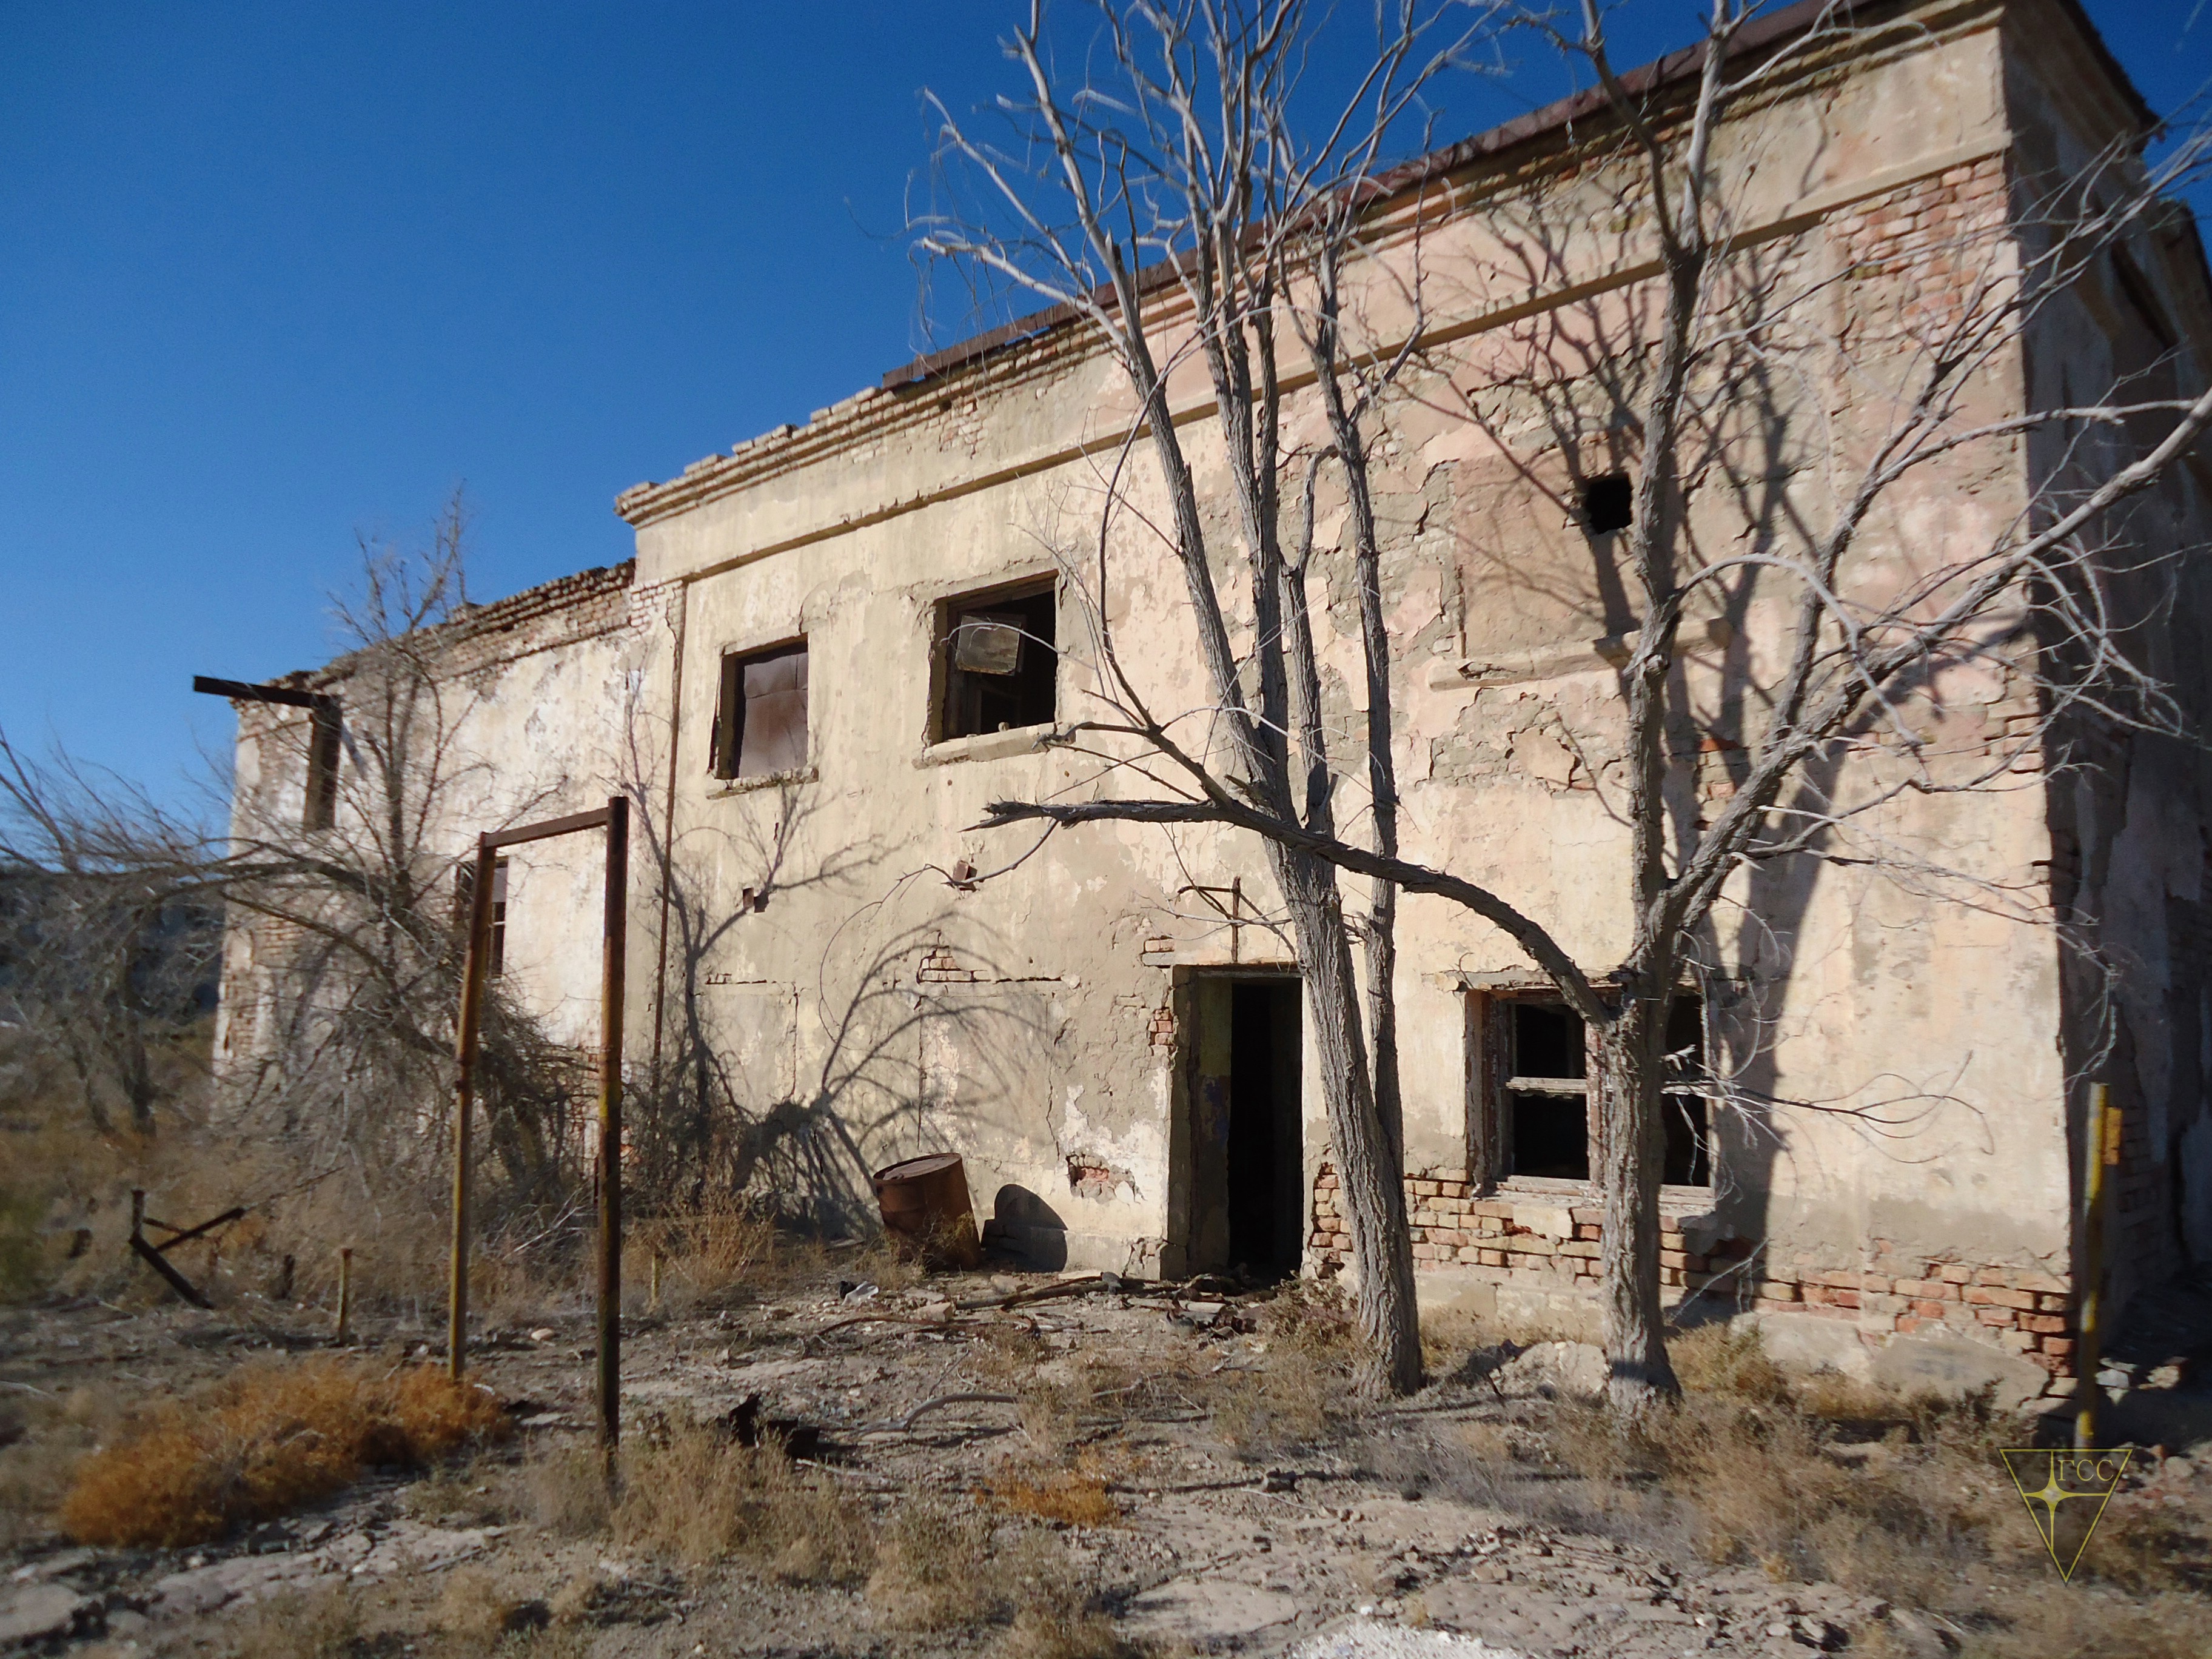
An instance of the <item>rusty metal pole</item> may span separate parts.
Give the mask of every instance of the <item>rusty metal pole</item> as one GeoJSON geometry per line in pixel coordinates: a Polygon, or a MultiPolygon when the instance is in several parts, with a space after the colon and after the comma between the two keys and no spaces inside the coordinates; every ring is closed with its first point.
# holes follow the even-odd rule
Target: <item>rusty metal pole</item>
{"type": "Polygon", "coordinates": [[[602,1046],[599,1111],[599,1182],[598,1392],[600,1442],[605,1456],[611,1460],[619,1438],[619,1364],[622,1236],[621,1158],[622,1116],[622,1058],[624,1000],[629,801],[618,795],[608,801],[603,931],[602,1046]]]}
{"type": "Polygon", "coordinates": [[[2106,1171],[2119,1163],[2121,1112],[2111,1104],[2109,1085],[2093,1085],[2085,1135],[2083,1241],[2075,1358],[2075,1448],[2094,1449],[2101,1391],[2096,1377],[2100,1368],[2106,1255],[2106,1215],[2111,1184],[2106,1171]]]}
{"type": "Polygon", "coordinates": [[[477,1048],[482,997],[488,962],[488,937],[496,850],[480,836],[474,869],[459,1012],[457,1019],[455,1106],[448,1328],[449,1375],[457,1384],[465,1376],[472,1185],[471,1147],[474,1064],[477,1048]]]}
{"type": "Polygon", "coordinates": [[[351,1283],[353,1251],[349,1246],[340,1249],[336,1344],[342,1346],[349,1344],[351,1338],[352,1287],[351,1283]]]}

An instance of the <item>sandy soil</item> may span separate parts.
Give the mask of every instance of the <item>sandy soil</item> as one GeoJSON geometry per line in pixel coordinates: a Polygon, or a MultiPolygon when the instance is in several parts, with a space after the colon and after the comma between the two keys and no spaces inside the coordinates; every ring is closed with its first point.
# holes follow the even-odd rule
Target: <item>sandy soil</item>
{"type": "MultiPolygon", "coordinates": [[[[1778,1654],[1875,1645],[1892,1653],[1944,1652],[1943,1636],[1910,1613],[1830,1585],[1779,1583],[1760,1570],[1713,1570],[1648,1525],[1630,1529],[1591,1510],[1544,1461],[1474,1455],[1540,1431],[1556,1379],[1528,1358],[1486,1376],[1471,1366],[1399,1406],[1345,1414],[1303,1443],[1224,1407],[1240,1378],[1296,1362],[1270,1350],[1262,1311],[1244,1302],[1097,1291],[991,1310],[968,1304],[1051,1283],[1002,1275],[933,1279],[904,1291],[842,1294],[835,1271],[736,1309],[627,1322],[623,1408],[630,1436],[653,1436],[671,1419],[721,1418],[757,1396],[762,1412],[820,1431],[813,1463],[886,1523],[927,1498],[985,1516],[993,1550],[1042,1547],[1138,1651],[1334,1655],[1479,1651],[1468,1639],[1533,1656],[1778,1654]],[[1076,1468],[1103,1480],[1115,1519],[1094,1527],[1036,1519],[991,1496],[1015,1473],[1076,1468]]],[[[518,1407],[515,1440],[462,1468],[428,1477],[378,1473],[313,1512],[189,1552],[79,1549],[23,1512],[0,1567],[0,1644],[82,1654],[501,1652],[611,1656],[997,1653],[1078,1659],[1084,1651],[992,1622],[928,1633],[899,1628],[862,1585],[793,1585],[752,1562],[693,1565],[560,1533],[532,1496],[532,1470],[590,1441],[591,1326],[582,1310],[483,1334],[476,1375],[518,1407]],[[471,1595],[525,1627],[519,1636],[465,1632],[471,1595]],[[360,1632],[338,1640],[308,1627],[342,1595],[360,1632]]],[[[8,1316],[0,1364],[20,1433],[3,1457],[58,1456],[110,1431],[125,1409],[214,1380],[244,1361],[322,1348],[327,1328],[314,1314],[257,1303],[210,1313],[92,1305],[8,1316]]],[[[428,1356],[422,1328],[379,1320],[361,1331],[360,1351],[393,1360],[428,1356]]]]}

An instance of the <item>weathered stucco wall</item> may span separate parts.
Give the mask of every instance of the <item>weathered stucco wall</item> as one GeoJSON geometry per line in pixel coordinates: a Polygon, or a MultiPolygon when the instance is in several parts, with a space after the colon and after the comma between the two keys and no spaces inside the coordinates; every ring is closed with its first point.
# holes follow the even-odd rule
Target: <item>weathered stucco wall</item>
{"type": "MultiPolygon", "coordinates": [[[[468,742],[495,760],[455,823],[591,805],[617,783],[636,791],[668,866],[635,865],[629,1055],[654,1076],[708,1075],[744,1121],[736,1168],[823,1217],[866,1212],[868,1170],[930,1150],[962,1152],[981,1212],[1045,1261],[1149,1273],[1224,1264],[1215,1237],[1229,985],[1295,971],[1260,848],[1238,834],[1129,826],[979,833],[989,802],[1140,790],[1105,737],[1047,745],[1042,727],[936,740],[942,605],[1030,577],[1057,580],[1058,723],[1096,714],[1101,618],[1154,708],[1207,704],[1179,572],[1144,521],[1160,501],[1149,450],[1117,460],[1132,403],[1118,369],[1066,328],[853,398],[623,497],[639,550],[620,622],[479,672],[468,742]],[[764,780],[714,777],[713,731],[723,659],[803,640],[807,652],[806,765],[764,780]]],[[[2137,957],[2169,1020],[2212,996],[2172,943],[2200,903],[2204,768],[2174,753],[2126,786],[2041,777],[2032,756],[2002,790],[1903,793],[1853,831],[1925,871],[1800,860],[1740,878],[1699,948],[1708,1053],[1741,1103],[1717,1121],[1711,1186],[1668,1190],[1673,1293],[1820,1315],[1849,1340],[1929,1328],[1979,1336],[2063,1367],[2081,1013],[2064,951],[2037,906],[1948,903],[1959,883],[2050,896],[2094,844],[2106,933],[2137,957]]],[[[1577,483],[1638,460],[1619,412],[1652,337],[1652,239],[1632,173],[1552,134],[1469,163],[1418,205],[1430,349],[1389,415],[1378,471],[1406,853],[1492,886],[1595,965],[1626,942],[1617,637],[1637,626],[1612,542],[1582,526],[1577,483]]],[[[2055,100],[2032,65],[2064,19],[2047,7],[1928,7],[1850,61],[1818,65],[1725,129],[1719,149],[1759,291],[1818,293],[1817,307],[1774,320],[1813,372],[1771,386],[1708,376],[1716,462],[1689,504],[1699,553],[1758,544],[1763,522],[1826,515],[1838,466],[1880,428],[1928,325],[2014,267],[2012,223],[2035,142],[2093,143],[2123,115],[2111,95],[2055,100]]],[[[1424,1268],[1537,1306],[1579,1295],[1595,1273],[1596,1215],[1577,1182],[1494,1175],[1481,1097],[1486,1006],[1539,981],[1508,939],[1440,900],[1409,896],[1401,908],[1400,995],[1408,1175],[1424,1268]]],[[[1751,575],[1714,586],[1686,634],[1676,805],[1690,817],[1725,799],[1784,643],[1788,593],[1751,575]]],[[[1862,541],[1869,592],[1890,591],[1995,538],[2025,509],[2040,462],[1997,444],[1928,468],[1887,499],[1862,541]]],[[[560,1029],[586,1041],[597,988],[595,848],[517,855],[513,968],[560,1029]]],[[[1971,775],[2036,713],[2025,681],[1988,665],[1944,669],[1910,710],[1938,775],[1971,775]]],[[[1966,413],[1998,418],[2049,397],[2051,365],[2105,366],[2113,329],[2085,313],[1999,353],[1971,386],[1966,413]]],[[[2141,1097],[2170,1102],[2151,1141],[2212,1200],[2204,1060],[2136,1037],[2141,1097]]],[[[1341,502],[1322,490],[1318,623],[1330,714],[1351,714],[1364,696],[1341,502]]],[[[1207,501],[1234,628],[1244,629],[1220,453],[1195,368],[1173,382],[1173,406],[1207,501]]],[[[1298,1178],[1310,1263],[1340,1254],[1313,1053],[1304,1052],[1298,1178]]],[[[1372,338],[1391,340],[1413,244],[1403,234],[1380,247],[1355,305],[1372,338]]],[[[1894,776],[1899,755],[1874,730],[1816,784],[1841,795],[1894,776]]],[[[240,791],[271,786],[252,720],[241,737],[240,791]]],[[[2208,525],[2202,482],[2186,487],[2163,534],[2208,525]]],[[[1321,431],[1310,394],[1293,392],[1292,441],[1321,431]]]]}

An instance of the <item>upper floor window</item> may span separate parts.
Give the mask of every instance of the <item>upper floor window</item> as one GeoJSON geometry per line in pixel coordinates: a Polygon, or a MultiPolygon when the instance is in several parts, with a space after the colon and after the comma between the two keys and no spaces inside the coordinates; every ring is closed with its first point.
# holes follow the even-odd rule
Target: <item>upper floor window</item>
{"type": "Polygon", "coordinates": [[[726,654],[721,660],[716,711],[711,735],[711,773],[722,780],[757,777],[797,771],[808,765],[808,652],[804,640],[757,653],[726,654]]]}
{"type": "Polygon", "coordinates": [[[939,741],[1051,723],[1056,719],[1056,585],[1048,578],[1041,582],[954,599],[939,607],[938,644],[942,692],[934,735],[939,741]]]}
{"type": "Polygon", "coordinates": [[[312,712],[307,759],[307,763],[302,828],[309,831],[329,830],[335,824],[341,752],[341,716],[334,697],[315,706],[312,712]]]}

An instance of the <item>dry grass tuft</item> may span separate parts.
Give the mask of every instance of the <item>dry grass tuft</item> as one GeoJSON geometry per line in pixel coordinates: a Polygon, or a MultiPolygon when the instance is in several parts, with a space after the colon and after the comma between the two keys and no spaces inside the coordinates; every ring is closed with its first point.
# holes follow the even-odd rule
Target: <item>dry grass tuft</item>
{"type": "Polygon", "coordinates": [[[1064,1469],[1014,1468],[1001,1473],[990,1485],[990,1494],[1004,1510],[1042,1520],[1082,1527],[1111,1526],[1121,1519],[1121,1510],[1107,1492],[1107,1480],[1094,1457],[1079,1458],[1075,1468],[1064,1469]]]}
{"type": "MultiPolygon", "coordinates": [[[[1691,1543],[1713,1564],[1756,1565],[1778,1581],[1827,1581],[1936,1614],[1985,1659],[2042,1659],[2123,1653],[2203,1659],[2212,1603],[2195,1593],[2212,1583],[2212,1545],[2187,1516],[2149,1499],[2123,1494],[2108,1511],[2070,1587],[2056,1577],[1996,1454],[2013,1431],[1978,1402],[1901,1397],[1830,1373],[1790,1384],[1771,1367],[1753,1335],[1716,1330],[1683,1340],[1673,1351],[1688,1391],[1680,1403],[1625,1427],[1599,1410],[1560,1407],[1547,1421],[1550,1455],[1591,1483],[1598,1503],[1688,1533],[1691,1543]]],[[[1871,1650],[1917,1651],[1899,1635],[1875,1631],[1871,1650]]]]}
{"type": "Polygon", "coordinates": [[[556,1626],[574,1626],[587,1619],[600,1599],[604,1580],[595,1572],[582,1572],[569,1578],[550,1597],[549,1606],[552,1620],[556,1626]]]}
{"type": "Polygon", "coordinates": [[[367,1465],[428,1466],[460,1447],[501,1437],[509,1427],[497,1399],[473,1385],[455,1386],[441,1372],[422,1367],[387,1374],[358,1364],[319,1360],[303,1364],[253,1366],[233,1376],[196,1401],[163,1408],[135,1436],[86,1459],[61,1510],[63,1526],[82,1543],[175,1547],[217,1538],[238,1524],[272,1518],[344,1486],[367,1465]]]}
{"type": "Polygon", "coordinates": [[[1350,1397],[1348,1383],[1362,1341],[1349,1302],[1334,1283],[1295,1280],[1260,1310],[1260,1336],[1249,1345],[1251,1361],[1209,1378],[1201,1390],[1213,1414],[1214,1427],[1239,1455],[1249,1460],[1312,1443],[1322,1437],[1350,1397]]]}
{"type": "Polygon", "coordinates": [[[1707,1325],[1668,1342],[1668,1356],[1684,1388],[1693,1393],[1717,1394],[1753,1401],[1778,1402],[1790,1398],[1789,1379],[1767,1355],[1756,1328],[1731,1329],[1726,1323],[1707,1325]]]}
{"type": "Polygon", "coordinates": [[[436,1628],[448,1634],[488,1644],[507,1632],[522,1599],[509,1594],[490,1573],[481,1569],[464,1566],[449,1572],[431,1619],[436,1628]]]}
{"type": "Polygon", "coordinates": [[[1993,1456],[1981,1468],[1972,1457],[1933,1447],[1907,1459],[1902,1428],[1873,1455],[1847,1462],[1833,1454],[1839,1439],[1833,1425],[1790,1407],[1693,1394],[1677,1405],[1626,1427],[1597,1409],[1568,1408],[1559,1413],[1552,1448],[1561,1462],[1594,1481],[1654,1489],[1686,1510],[1693,1544],[1711,1563],[1759,1565],[1779,1580],[1830,1581],[1926,1606],[1940,1606],[1961,1570],[1986,1558],[1994,1521],[2000,1519],[1993,1456]]]}
{"type": "Polygon", "coordinates": [[[872,1529],[867,1515],[823,1478],[796,1468],[779,1448],[738,1446],[710,1425],[678,1422],[659,1443],[634,1444],[623,1457],[620,1496],[611,1516],[614,1535],[627,1545],[701,1564],[742,1553],[762,1560],[778,1576],[795,1583],[847,1582],[866,1573],[873,1553],[872,1529]]]}
{"type": "Polygon", "coordinates": [[[659,1261],[660,1310],[680,1315],[717,1302],[733,1290],[763,1276],[778,1256],[778,1237],[773,1221],[763,1215],[741,1207],[708,1208],[694,1214],[661,1218],[646,1224],[626,1258],[630,1301],[642,1304],[650,1297],[653,1259],[659,1261]]]}
{"type": "Polygon", "coordinates": [[[112,1396],[79,1389],[63,1399],[7,1396],[0,1407],[9,1418],[11,1443],[0,1445],[0,1549],[9,1548],[49,1532],[83,1457],[111,1434],[121,1414],[112,1396]],[[82,1408],[94,1401],[100,1404],[93,1409],[82,1408]],[[105,1425],[100,1418],[112,1413],[105,1425]]]}
{"type": "Polygon", "coordinates": [[[605,1532],[611,1524],[612,1507],[602,1458],[596,1448],[579,1442],[544,1448],[524,1465],[521,1479],[524,1508],[536,1523],[557,1535],[575,1538],[595,1536],[605,1532]]]}
{"type": "Polygon", "coordinates": [[[2045,1582],[2030,1582],[1999,1604],[1990,1627],[1966,1632],[1957,1659],[2205,1659],[2208,1610],[2204,1601],[2172,1595],[2135,1603],[2057,1583],[2054,1575],[2045,1582]]]}
{"type": "Polygon", "coordinates": [[[1029,1382],[1051,1355],[1051,1350],[1034,1326],[1023,1320],[1011,1318],[985,1327],[970,1346],[964,1362],[966,1369],[979,1380],[995,1388],[1017,1388],[1029,1382]]]}
{"type": "Polygon", "coordinates": [[[306,1590],[287,1592],[257,1601],[226,1622],[232,1659],[349,1659],[364,1650],[360,1594],[343,1583],[306,1590]]]}
{"type": "Polygon", "coordinates": [[[1431,1378],[1447,1377],[1464,1364],[1471,1353],[1494,1340],[1487,1322],[1464,1309],[1454,1307],[1423,1312],[1419,1323],[1425,1371],[1431,1378]]]}
{"type": "Polygon", "coordinates": [[[908,1631],[934,1631],[988,1621],[996,1613],[1002,1593],[997,1577],[989,1525],[978,1513],[922,1502],[903,1507],[878,1542],[876,1564],[866,1586],[867,1599],[884,1623],[908,1631]]]}
{"type": "Polygon", "coordinates": [[[2082,1554],[2082,1569],[2103,1583],[2137,1595],[2188,1590],[2201,1594],[2212,1589],[2212,1540],[2193,1522],[2197,1517],[2148,1503],[2138,1494],[2122,1493],[2108,1505],[2082,1554]]]}
{"type": "Polygon", "coordinates": [[[1120,1636],[1108,1618],[1078,1603],[1071,1606],[1038,1601],[1019,1607],[998,1647],[1001,1659],[1130,1659],[1139,1651],[1120,1636]]]}

